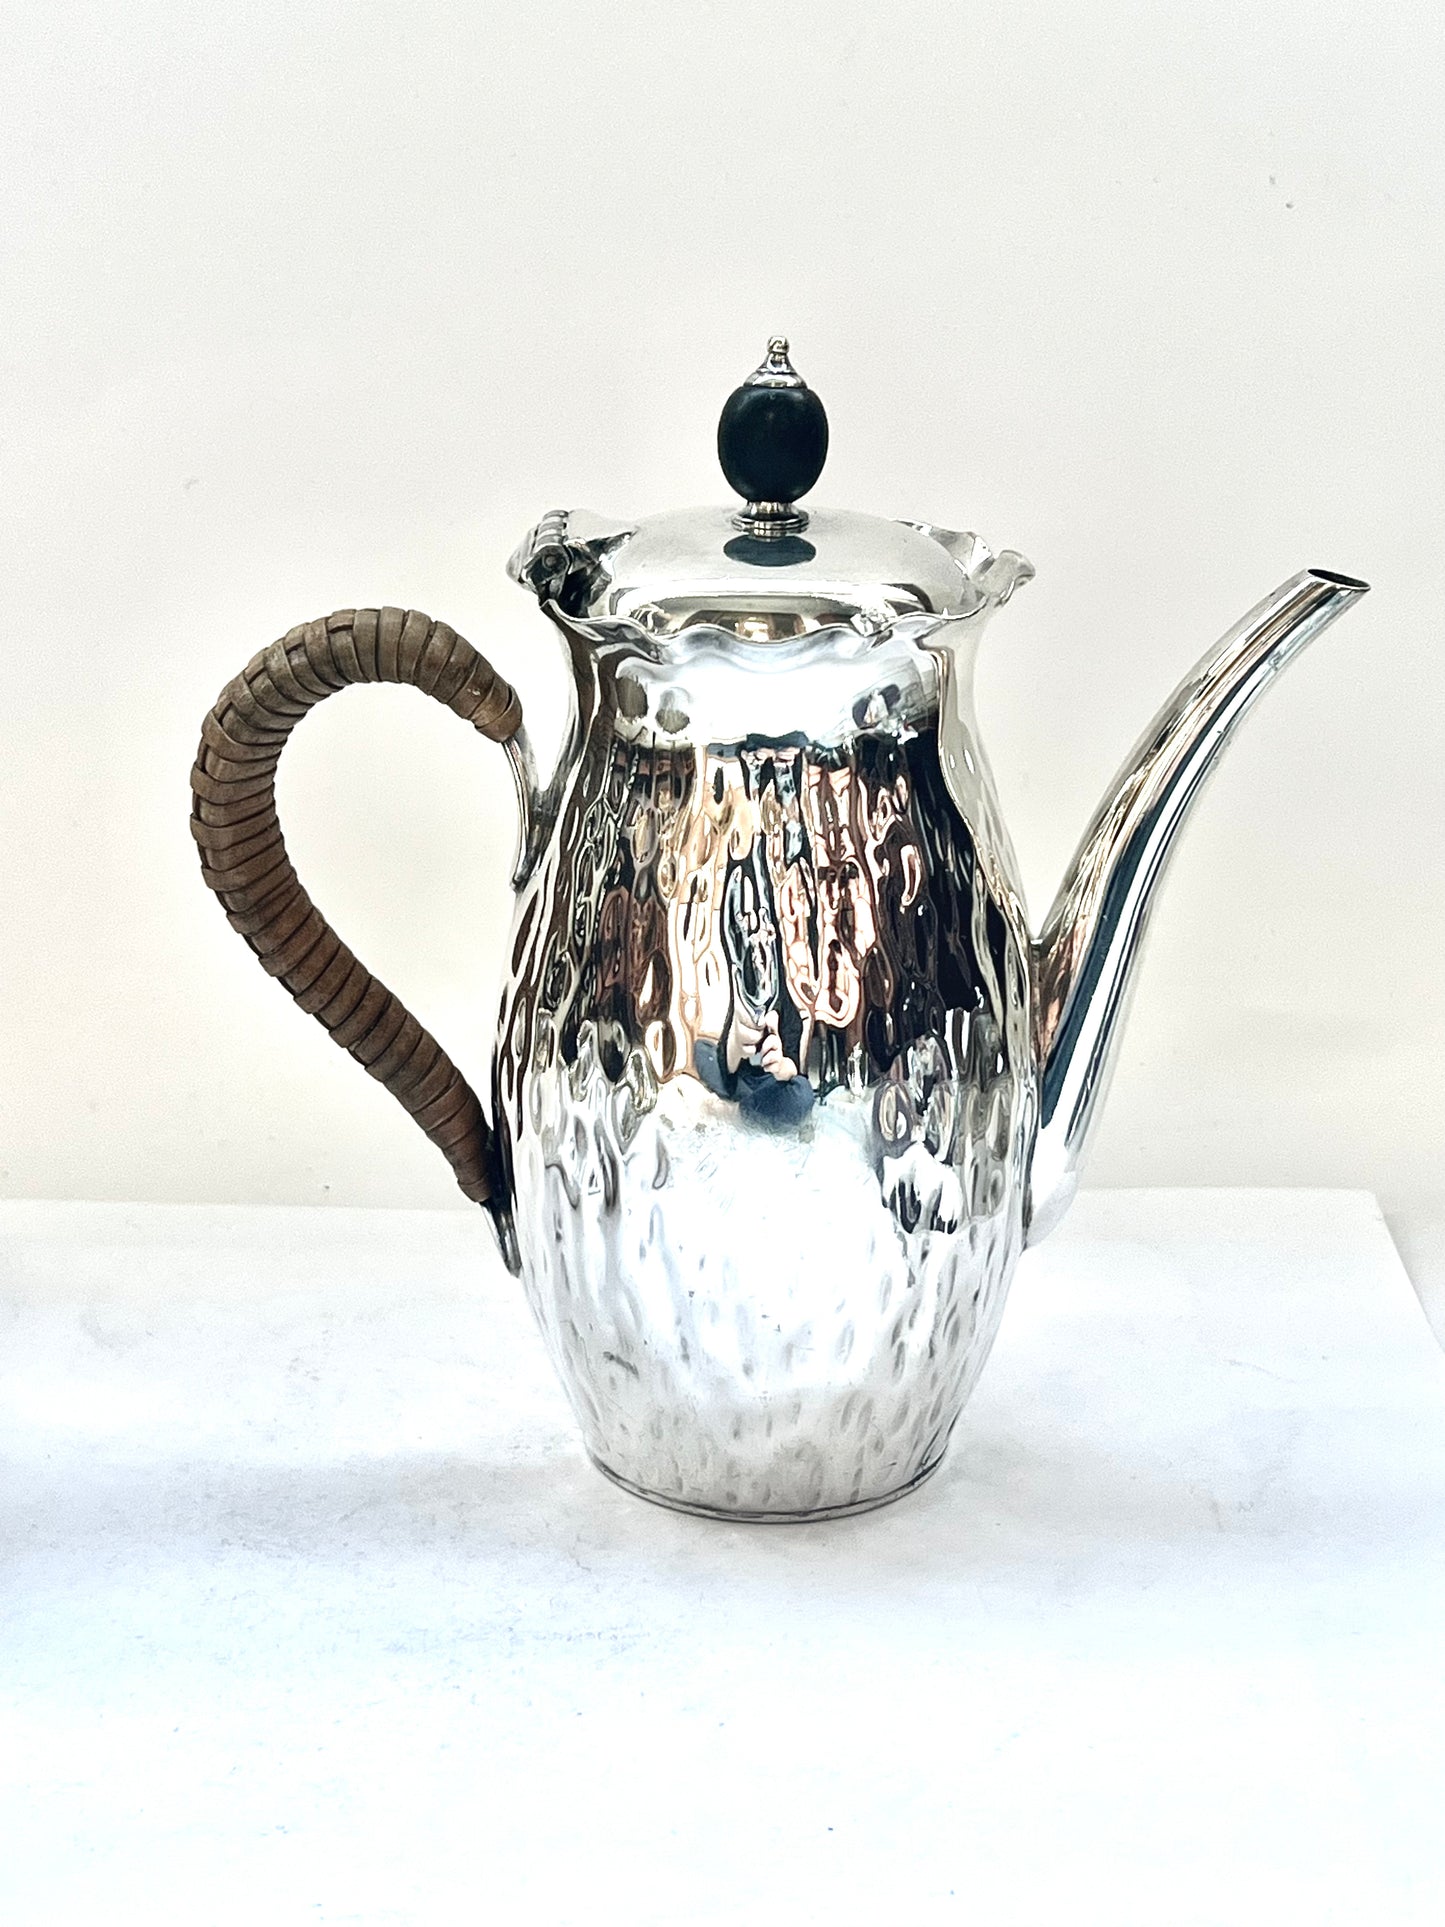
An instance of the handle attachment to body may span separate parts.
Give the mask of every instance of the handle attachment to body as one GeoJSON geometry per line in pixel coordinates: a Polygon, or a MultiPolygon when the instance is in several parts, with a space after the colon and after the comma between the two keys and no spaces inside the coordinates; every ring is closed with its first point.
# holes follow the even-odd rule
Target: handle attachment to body
{"type": "Polygon", "coordinates": [[[342,942],[310,900],[289,860],[276,813],[274,786],[278,759],[297,722],[323,698],[354,683],[408,683],[445,704],[491,740],[506,744],[521,728],[521,705],[514,691],[470,645],[450,628],[416,611],[348,609],[297,627],[254,657],[222,693],[205,721],[192,779],[192,832],[200,848],[203,877],[267,972],[394,1096],[446,1156],[466,1197],[485,1205],[493,1195],[492,1136],[476,1094],[436,1041],[342,942]]]}

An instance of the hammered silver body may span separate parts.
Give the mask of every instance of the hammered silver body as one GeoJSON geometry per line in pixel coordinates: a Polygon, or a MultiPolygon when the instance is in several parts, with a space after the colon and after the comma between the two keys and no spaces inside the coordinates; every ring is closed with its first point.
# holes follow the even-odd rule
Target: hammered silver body
{"type": "Polygon", "coordinates": [[[803,1518],[876,1505],[908,1489],[935,1467],[992,1343],[1023,1233],[1026,1169],[1037,1116],[1028,937],[1014,866],[975,738],[959,734],[974,639],[988,601],[964,617],[909,616],[869,635],[842,625],[757,642],[706,624],[651,638],[632,622],[560,620],[571,644],[579,707],[547,833],[520,891],[495,1070],[495,1122],[511,1199],[515,1258],[593,1459],[623,1485],[675,1507],[752,1518],[803,1518]],[[940,701],[947,690],[960,781],[950,784],[940,756],[940,701]]]}
{"type": "Polygon", "coordinates": [[[1151,904],[1184,820],[1242,717],[1285,663],[1365,591],[1355,579],[1306,570],[1259,604],[1186,676],[1127,760],[1085,836],[1041,937],[1034,942],[973,711],[973,663],[983,624],[1033,570],[968,534],[829,511],[790,519],[784,535],[761,541],[749,518],[695,510],[623,527],[557,511],[536,526],[511,562],[567,639],[576,700],[554,780],[539,788],[524,735],[510,743],[525,817],[516,917],[494,1069],[495,1217],[597,1465],[632,1491],[681,1509],[752,1519],[800,1519],[871,1507],[907,1491],[934,1468],[992,1345],[1015,1260],[1067,1207],[1106,1086],[1151,904]]]}

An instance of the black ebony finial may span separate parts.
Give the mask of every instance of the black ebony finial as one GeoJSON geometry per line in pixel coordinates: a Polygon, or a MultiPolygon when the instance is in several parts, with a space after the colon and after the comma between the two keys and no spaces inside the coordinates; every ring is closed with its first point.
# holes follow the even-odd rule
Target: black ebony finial
{"type": "Polygon", "coordinates": [[[828,449],[828,424],[823,404],[792,367],[785,337],[771,338],[766,359],[726,401],[718,425],[718,457],[729,485],[744,499],[747,507],[734,518],[738,526],[756,537],[789,535],[806,526],[807,516],[793,505],[815,485],[823,467],[828,449]]]}

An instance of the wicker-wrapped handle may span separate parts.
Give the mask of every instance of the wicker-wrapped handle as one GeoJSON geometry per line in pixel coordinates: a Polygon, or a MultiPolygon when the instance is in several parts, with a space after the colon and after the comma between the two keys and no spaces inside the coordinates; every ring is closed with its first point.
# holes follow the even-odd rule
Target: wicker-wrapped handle
{"type": "Polygon", "coordinates": [[[481,1204],[491,1197],[491,1136],[478,1097],[435,1040],[339,939],[304,890],[287,855],[275,809],[274,781],[279,756],[298,720],[327,695],[358,682],[409,683],[450,707],[492,741],[506,742],[522,725],[517,694],[463,638],[421,613],[386,608],[342,611],[296,628],[256,656],[226,688],[205,720],[193,778],[192,832],[200,848],[203,876],[265,969],[392,1093],[447,1157],[465,1195],[481,1204]]]}

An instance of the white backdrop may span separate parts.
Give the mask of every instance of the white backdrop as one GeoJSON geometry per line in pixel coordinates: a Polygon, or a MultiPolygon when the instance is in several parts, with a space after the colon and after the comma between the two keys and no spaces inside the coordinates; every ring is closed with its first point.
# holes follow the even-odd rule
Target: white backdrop
{"type": "MultiPolygon", "coordinates": [[[[1437,11],[1293,0],[1209,6],[829,4],[347,4],[196,8],[171,0],[7,9],[0,123],[4,473],[5,1112],[0,1191],[49,1197],[442,1203],[456,1199],[445,1165],[389,1099],[266,979],[203,890],[186,826],[188,768],[203,711],[249,653],[297,621],[341,605],[393,601],[444,617],[495,658],[539,718],[562,690],[550,633],[501,565],[521,529],[555,503],[629,514],[725,495],[712,452],[717,407],[779,329],[830,408],[834,450],[817,500],[969,527],[1030,554],[1040,573],[990,630],[980,698],[1037,919],[1111,769],[1181,670],[1254,599],[1305,564],[1367,576],[1376,590],[1299,664],[1248,725],[1189,832],[1163,904],[1090,1182],[1369,1184],[1380,1193],[1421,1275],[1445,1257],[1441,679],[1445,471],[1445,28],[1437,11]]],[[[288,751],[281,804],[297,865],[335,924],[482,1079],[505,919],[513,804],[502,757],[410,692],[366,690],[324,706],[288,751]]]]}

